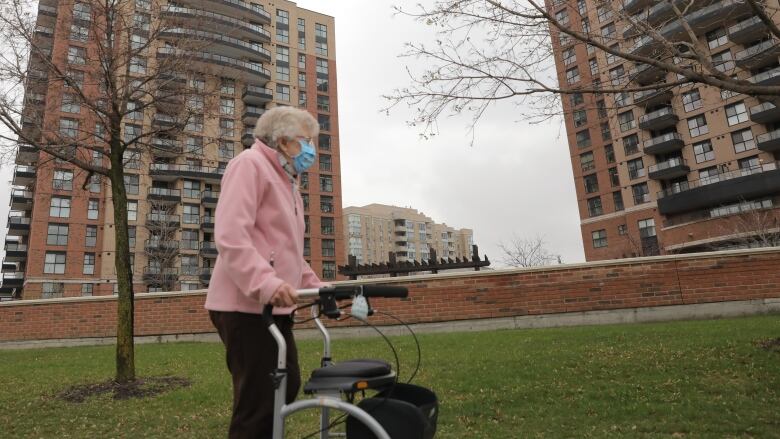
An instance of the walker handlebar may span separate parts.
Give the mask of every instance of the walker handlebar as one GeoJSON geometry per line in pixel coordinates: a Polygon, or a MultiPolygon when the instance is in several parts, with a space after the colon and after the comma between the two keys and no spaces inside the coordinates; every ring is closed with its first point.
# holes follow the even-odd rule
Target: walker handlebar
{"type": "MultiPolygon", "coordinates": [[[[337,286],[297,290],[298,299],[309,299],[316,298],[320,301],[331,300],[341,300],[350,299],[361,294],[367,298],[408,298],[408,290],[406,287],[385,285],[351,285],[347,286],[337,286]]],[[[268,326],[273,325],[273,305],[267,304],[263,310],[263,319],[268,326]]]]}

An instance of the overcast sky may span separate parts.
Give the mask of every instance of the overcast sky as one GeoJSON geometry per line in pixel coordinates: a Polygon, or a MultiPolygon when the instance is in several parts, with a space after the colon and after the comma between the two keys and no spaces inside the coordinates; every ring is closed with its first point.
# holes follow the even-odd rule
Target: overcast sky
{"type": "MultiPolygon", "coordinates": [[[[406,65],[415,70],[414,60],[398,59],[405,41],[425,41],[433,39],[432,29],[401,16],[394,16],[391,6],[397,3],[411,8],[418,1],[358,0],[298,0],[298,6],[335,16],[336,23],[337,64],[341,145],[343,204],[348,206],[378,203],[414,207],[439,222],[458,228],[472,228],[481,252],[497,263],[500,256],[497,243],[516,237],[543,236],[551,252],[562,256],[564,262],[579,262],[584,260],[573,179],[563,127],[557,121],[535,126],[520,121],[523,110],[508,103],[490,110],[477,127],[475,143],[471,146],[466,120],[446,118],[439,122],[440,135],[431,140],[420,140],[419,131],[404,124],[411,114],[400,106],[388,116],[379,111],[386,103],[380,96],[407,84],[406,65]]],[[[6,186],[0,192],[0,234],[5,234],[9,195],[6,186]]],[[[0,182],[11,181],[12,170],[8,166],[0,172],[0,182]]]]}

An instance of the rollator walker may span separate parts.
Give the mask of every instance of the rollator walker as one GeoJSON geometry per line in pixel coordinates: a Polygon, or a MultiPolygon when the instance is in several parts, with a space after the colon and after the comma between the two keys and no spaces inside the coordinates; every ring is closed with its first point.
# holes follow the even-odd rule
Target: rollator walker
{"type": "Polygon", "coordinates": [[[303,388],[304,393],[313,397],[285,404],[288,372],[286,363],[287,345],[272,316],[273,306],[268,305],[264,307],[263,318],[278,346],[277,368],[271,375],[275,387],[273,439],[285,439],[285,419],[294,413],[309,409],[317,409],[321,411],[320,431],[316,433],[320,439],[343,437],[350,439],[431,439],[435,435],[438,412],[438,402],[435,394],[427,389],[409,384],[398,383],[396,373],[386,361],[373,359],[354,359],[336,363],[332,362],[330,334],[318,316],[324,315],[333,320],[344,315],[337,301],[355,299],[361,296],[368,302],[368,315],[372,315],[369,298],[406,298],[409,292],[405,287],[391,286],[345,286],[298,290],[298,296],[300,300],[315,299],[311,305],[312,318],[323,337],[324,344],[320,368],[314,370],[303,388]],[[330,431],[337,422],[331,422],[331,411],[339,411],[347,415],[346,433],[335,433],[330,431]],[[363,398],[358,404],[354,404],[356,393],[364,394],[367,389],[379,392],[373,397],[363,398]]]}

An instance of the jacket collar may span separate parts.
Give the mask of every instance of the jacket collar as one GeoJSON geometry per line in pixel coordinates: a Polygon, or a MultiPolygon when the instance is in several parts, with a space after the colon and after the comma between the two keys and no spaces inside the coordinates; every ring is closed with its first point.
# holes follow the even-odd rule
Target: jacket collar
{"type": "Polygon", "coordinates": [[[291,166],[284,157],[281,156],[278,151],[268,146],[258,139],[255,139],[255,142],[251,148],[256,150],[265,156],[280,175],[287,177],[292,180],[296,180],[296,176],[293,171],[291,166]]]}

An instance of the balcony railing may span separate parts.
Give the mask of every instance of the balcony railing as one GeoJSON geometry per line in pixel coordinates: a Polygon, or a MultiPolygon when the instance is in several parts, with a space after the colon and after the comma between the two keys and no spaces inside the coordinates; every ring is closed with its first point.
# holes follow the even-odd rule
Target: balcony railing
{"type": "Polygon", "coordinates": [[[652,165],[648,168],[650,173],[654,173],[660,171],[667,170],[676,167],[682,166],[686,164],[685,160],[681,158],[672,158],[672,159],[652,165]]]}
{"type": "Polygon", "coordinates": [[[170,4],[162,6],[161,13],[184,15],[196,17],[207,20],[213,20],[227,23],[235,28],[263,36],[270,39],[270,32],[261,26],[241,20],[222,14],[207,11],[199,9],[194,9],[176,6],[170,4]]]}
{"type": "Polygon", "coordinates": [[[150,187],[148,193],[151,196],[165,197],[176,198],[181,198],[181,191],[177,189],[162,188],[154,187],[150,187]]]}
{"type": "Polygon", "coordinates": [[[657,195],[659,199],[700,187],[719,182],[726,181],[736,178],[777,170],[777,163],[773,162],[758,166],[720,173],[697,179],[677,184],[671,187],[658,192],[657,195]]]}
{"type": "Polygon", "coordinates": [[[15,216],[10,216],[8,219],[8,225],[30,225],[31,221],[31,218],[27,217],[15,216]]]}

